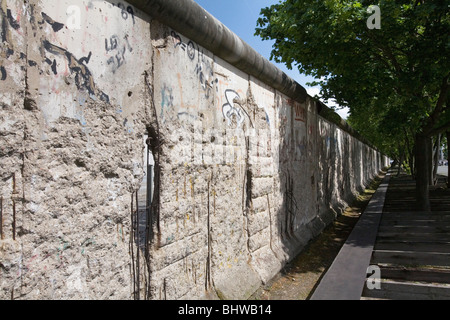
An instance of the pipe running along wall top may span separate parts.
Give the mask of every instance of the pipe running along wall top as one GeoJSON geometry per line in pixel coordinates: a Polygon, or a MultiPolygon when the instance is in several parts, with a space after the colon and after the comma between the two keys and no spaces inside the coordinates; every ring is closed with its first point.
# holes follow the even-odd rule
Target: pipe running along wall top
{"type": "Polygon", "coordinates": [[[306,89],[299,84],[266,59],[235,34],[222,23],[199,5],[192,0],[128,0],[128,2],[148,14],[162,23],[180,32],[185,36],[198,43],[214,54],[241,70],[253,76],[299,102],[304,102],[308,95],[306,89]]]}
{"type": "MultiPolygon", "coordinates": [[[[265,58],[228,28],[193,0],[126,0],[131,4],[162,23],[181,33],[185,36],[198,43],[211,52],[247,74],[251,75],[293,99],[301,103],[305,102],[308,96],[307,90],[265,58]]],[[[379,150],[352,128],[333,110],[317,99],[317,109],[318,114],[329,121],[334,123],[372,148],[379,150]]]]}

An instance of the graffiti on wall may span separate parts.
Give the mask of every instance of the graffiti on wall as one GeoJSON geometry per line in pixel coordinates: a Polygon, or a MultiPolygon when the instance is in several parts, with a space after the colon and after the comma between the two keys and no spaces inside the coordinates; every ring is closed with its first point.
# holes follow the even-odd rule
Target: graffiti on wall
{"type": "Polygon", "coordinates": [[[6,69],[2,66],[0,64],[0,80],[4,81],[5,79],[6,81],[7,75],[6,69]]]}
{"type": "Polygon", "coordinates": [[[245,112],[242,108],[235,100],[240,100],[240,96],[236,91],[232,90],[226,90],[225,95],[227,103],[223,105],[222,110],[224,118],[227,120],[228,126],[232,126],[234,122],[238,128],[244,123],[245,119],[245,112]]]}
{"type": "Polygon", "coordinates": [[[64,26],[64,24],[55,21],[50,17],[46,14],[47,13],[42,12],[42,16],[45,22],[47,22],[52,28],[54,32],[57,32],[61,30],[64,26]]]}
{"type": "Polygon", "coordinates": [[[217,85],[219,81],[214,74],[213,64],[209,58],[208,60],[204,53],[202,48],[197,44],[191,41],[184,41],[181,36],[174,31],[172,31],[171,34],[175,48],[179,49],[185,52],[190,61],[192,65],[196,64],[192,72],[197,78],[204,92],[206,100],[213,96],[213,90],[215,87],[217,92],[217,85]]]}
{"type": "Polygon", "coordinates": [[[294,103],[295,117],[295,121],[305,122],[306,118],[306,112],[304,108],[300,105],[296,103],[295,105],[294,103]]]}
{"type": "MultiPolygon", "coordinates": [[[[110,96],[100,88],[96,82],[95,72],[102,63],[97,57],[104,55],[104,63],[113,75],[121,68],[125,68],[126,62],[131,56],[131,52],[135,55],[134,38],[128,33],[109,34],[100,37],[100,43],[104,41],[104,51],[101,45],[96,49],[85,50],[83,44],[83,53],[73,49],[66,40],[68,30],[75,32],[81,28],[81,15],[85,10],[76,5],[68,6],[66,12],[67,20],[63,20],[53,17],[51,12],[44,10],[38,10],[37,6],[29,5],[8,7],[5,0],[1,0],[0,13],[0,82],[8,80],[17,66],[11,67],[13,64],[12,60],[16,61],[20,58],[23,62],[21,68],[25,72],[28,67],[41,75],[54,76],[53,82],[50,86],[52,91],[58,95],[60,89],[65,87],[57,84],[63,79],[67,85],[72,84],[83,96],[88,96],[94,100],[110,103],[110,96]],[[15,43],[22,43],[19,39],[27,36],[26,29],[22,30],[22,22],[27,20],[37,42],[39,49],[36,53],[28,53],[25,46],[21,53],[15,43]]],[[[138,22],[135,16],[135,9],[124,2],[118,2],[112,4],[117,21],[125,21],[133,27],[138,22]]],[[[30,96],[26,103],[25,108],[36,108],[36,102],[30,96]]],[[[86,8],[86,12],[94,9],[94,4],[90,1],[86,8]]],[[[86,30],[83,34],[80,30],[80,36],[91,36],[86,30]]],[[[105,17],[106,23],[109,18],[105,17]]]]}
{"type": "Polygon", "coordinates": [[[121,15],[124,20],[128,20],[131,16],[132,22],[133,20],[133,25],[136,23],[135,18],[135,13],[133,7],[130,5],[127,6],[123,3],[118,1],[117,6],[121,11],[121,15]]]}
{"type": "MultiPolygon", "coordinates": [[[[206,99],[213,97],[213,92],[214,88],[218,94],[219,88],[218,89],[219,79],[215,76],[213,63],[212,60],[207,57],[199,45],[190,40],[183,40],[182,36],[174,31],[171,31],[171,35],[173,42],[174,48],[178,49],[186,53],[188,60],[194,65],[192,73],[196,76],[203,90],[206,99]]],[[[246,112],[237,101],[241,100],[240,96],[235,90],[227,89],[224,92],[226,103],[222,105],[222,113],[228,125],[231,126],[241,127],[244,122],[247,115],[246,112]]]]}
{"type": "MultiPolygon", "coordinates": [[[[71,73],[75,75],[75,83],[77,87],[80,91],[86,90],[90,95],[98,98],[102,101],[109,103],[109,96],[102,91],[97,88],[94,82],[94,80],[91,72],[87,66],[90,60],[92,52],[87,57],[83,57],[78,60],[72,53],[65,49],[55,45],[51,43],[47,40],[43,40],[42,44],[46,51],[57,56],[60,56],[66,59],[69,68],[71,73]]],[[[49,64],[50,59],[45,56],[45,60],[49,64]]],[[[53,67],[53,72],[57,75],[57,70],[53,67]]]]}
{"type": "Polygon", "coordinates": [[[173,90],[172,88],[165,84],[164,85],[161,91],[161,107],[160,118],[163,123],[165,122],[165,110],[173,108],[173,103],[174,99],[173,94],[173,90]]]}
{"type": "MultiPolygon", "coordinates": [[[[9,28],[16,30],[20,30],[20,25],[17,19],[14,18],[10,9],[6,9],[6,13],[1,6],[0,9],[0,38],[2,45],[0,53],[0,58],[7,59],[14,54],[14,48],[9,38],[9,28]]],[[[0,60],[0,81],[6,81],[8,74],[6,69],[0,60]]]]}
{"type": "Polygon", "coordinates": [[[129,42],[128,35],[126,35],[122,38],[120,38],[116,35],[114,35],[109,38],[105,38],[105,48],[106,54],[112,55],[108,59],[106,63],[112,67],[112,72],[114,73],[121,67],[125,64],[126,60],[126,52],[133,52],[133,49],[129,42]]]}

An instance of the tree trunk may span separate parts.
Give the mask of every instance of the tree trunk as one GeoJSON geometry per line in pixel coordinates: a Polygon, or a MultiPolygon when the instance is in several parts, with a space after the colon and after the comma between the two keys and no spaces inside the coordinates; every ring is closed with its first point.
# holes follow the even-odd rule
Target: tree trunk
{"type": "Polygon", "coordinates": [[[411,164],[412,162],[411,172],[414,180],[416,180],[416,173],[417,175],[416,164],[417,163],[416,160],[415,156],[416,150],[417,150],[415,144],[412,149],[411,156],[411,164]]]}
{"type": "Polygon", "coordinates": [[[414,180],[416,180],[416,175],[417,171],[416,166],[416,158],[415,158],[417,147],[416,149],[415,138],[415,134],[411,128],[410,129],[410,134],[412,138],[411,158],[412,165],[411,172],[414,180]]]}
{"type": "Polygon", "coordinates": [[[398,147],[399,152],[399,156],[400,158],[397,172],[397,176],[399,176],[401,172],[401,168],[404,160],[404,156],[403,147],[402,149],[400,143],[398,147]]]}
{"type": "MultiPolygon", "coordinates": [[[[448,131],[446,132],[447,144],[447,154],[450,154],[450,131],[448,131]]],[[[450,166],[448,162],[448,155],[447,156],[447,165],[448,169],[447,178],[447,187],[449,187],[450,189],[450,166]]]]}
{"type": "Polygon", "coordinates": [[[406,160],[409,166],[411,175],[412,175],[413,179],[415,179],[414,164],[414,151],[412,150],[411,149],[410,143],[406,129],[404,129],[405,135],[406,147],[406,151],[407,155],[406,156],[406,160]]]}
{"type": "Polygon", "coordinates": [[[428,138],[429,142],[427,144],[427,149],[428,157],[427,159],[429,180],[428,181],[429,185],[432,186],[433,184],[433,141],[432,137],[430,137],[428,138]]]}
{"type": "Polygon", "coordinates": [[[431,180],[432,185],[436,185],[438,181],[437,174],[437,172],[439,164],[440,144],[441,144],[441,134],[438,134],[436,138],[435,147],[434,145],[433,153],[433,157],[432,162],[433,166],[432,177],[432,182],[431,180]]]}
{"type": "Polygon", "coordinates": [[[409,162],[410,166],[411,174],[414,180],[415,180],[416,173],[415,170],[415,159],[414,154],[412,151],[409,156],[409,162]]]}
{"type": "Polygon", "coordinates": [[[430,175],[431,149],[431,138],[428,137],[421,134],[417,134],[416,137],[415,149],[416,153],[416,197],[418,209],[420,211],[431,211],[429,196],[430,175]]]}

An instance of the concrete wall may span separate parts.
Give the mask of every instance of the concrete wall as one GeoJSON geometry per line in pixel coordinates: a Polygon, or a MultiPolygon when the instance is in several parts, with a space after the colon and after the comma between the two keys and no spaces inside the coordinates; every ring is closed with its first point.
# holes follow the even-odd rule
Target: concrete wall
{"type": "Polygon", "coordinates": [[[387,162],[386,158],[353,136],[338,123],[331,122],[319,114],[324,107],[309,97],[291,97],[256,77],[236,67],[177,30],[153,19],[146,13],[123,1],[31,1],[0,0],[1,51],[0,56],[0,208],[1,212],[0,269],[0,299],[130,299],[138,297],[156,299],[246,298],[271,278],[332,220],[387,162]],[[152,152],[155,163],[151,214],[137,214],[146,181],[146,154],[152,152]],[[149,240],[138,246],[136,225],[144,225],[149,240]]]}

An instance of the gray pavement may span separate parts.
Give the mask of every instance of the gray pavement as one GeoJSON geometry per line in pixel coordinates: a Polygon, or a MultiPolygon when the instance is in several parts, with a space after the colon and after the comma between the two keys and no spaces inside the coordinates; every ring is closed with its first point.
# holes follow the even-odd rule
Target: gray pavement
{"type": "MultiPolygon", "coordinates": [[[[437,186],[430,187],[431,212],[416,211],[415,182],[410,176],[404,174],[390,177],[388,173],[396,173],[395,169],[390,169],[331,266],[327,271],[312,296],[310,300],[366,300],[377,299],[400,300],[450,300],[450,190],[445,187],[445,179],[441,177],[437,186]]],[[[440,174],[447,174],[448,166],[441,166],[440,174]]]]}
{"type": "Polygon", "coordinates": [[[333,263],[320,282],[313,294],[310,300],[360,300],[361,296],[367,277],[367,273],[377,236],[378,228],[382,216],[385,199],[386,194],[391,176],[391,172],[388,172],[357,223],[333,263]]]}
{"type": "Polygon", "coordinates": [[[436,186],[430,186],[430,196],[431,212],[417,211],[415,196],[415,180],[406,174],[391,179],[384,206],[382,218],[378,230],[377,239],[375,243],[370,266],[378,269],[377,273],[369,277],[364,290],[361,299],[417,300],[450,300],[450,190],[445,187],[446,179],[441,178],[436,186]],[[373,286],[378,282],[379,287],[373,286]]]}

